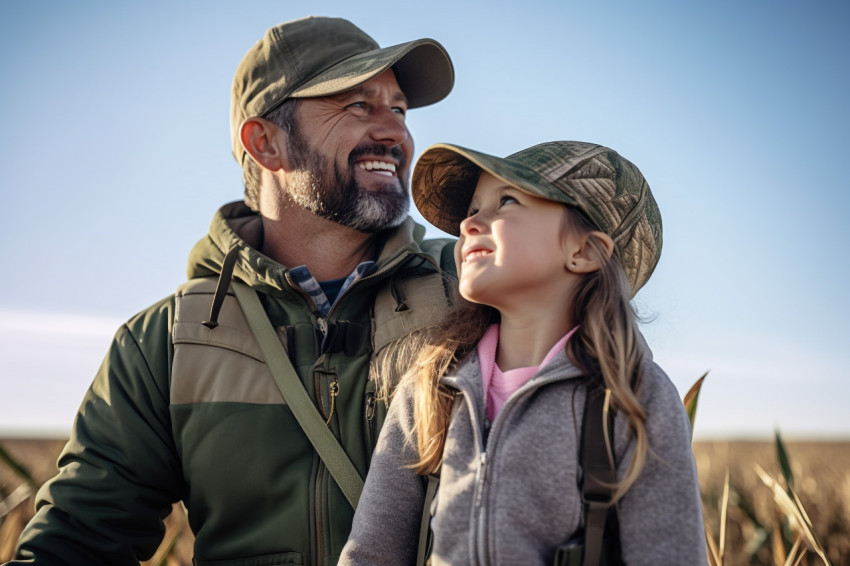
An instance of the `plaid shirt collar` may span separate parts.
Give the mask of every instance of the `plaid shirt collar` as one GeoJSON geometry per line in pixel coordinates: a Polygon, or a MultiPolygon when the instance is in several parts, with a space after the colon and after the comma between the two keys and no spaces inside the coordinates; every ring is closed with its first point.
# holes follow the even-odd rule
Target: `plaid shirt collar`
{"type": "MultiPolygon", "coordinates": [[[[332,306],[321,287],[319,282],[315,279],[306,266],[302,265],[291,269],[290,272],[293,278],[302,290],[310,296],[320,316],[325,317],[332,306]]],[[[376,262],[371,260],[360,263],[348,276],[344,282],[338,294],[334,303],[338,301],[352,284],[370,274],[374,269],[376,262]]]]}

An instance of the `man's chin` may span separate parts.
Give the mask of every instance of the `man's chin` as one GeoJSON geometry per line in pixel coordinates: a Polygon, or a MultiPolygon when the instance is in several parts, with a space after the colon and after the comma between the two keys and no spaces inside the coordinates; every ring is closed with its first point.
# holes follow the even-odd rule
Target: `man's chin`
{"type": "Polygon", "coordinates": [[[385,192],[375,193],[362,191],[356,207],[346,222],[341,223],[356,230],[367,233],[374,233],[399,226],[407,216],[409,205],[409,199],[406,193],[389,193],[385,192]]]}

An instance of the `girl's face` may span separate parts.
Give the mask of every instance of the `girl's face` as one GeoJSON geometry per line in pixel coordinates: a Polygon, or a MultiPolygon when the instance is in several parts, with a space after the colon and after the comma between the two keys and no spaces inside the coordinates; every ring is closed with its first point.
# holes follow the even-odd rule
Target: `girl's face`
{"type": "Polygon", "coordinates": [[[454,249],[461,295],[468,300],[496,308],[504,314],[515,308],[528,308],[535,302],[543,305],[560,305],[577,277],[566,268],[569,261],[564,232],[566,210],[563,204],[532,196],[508,184],[487,172],[482,172],[471,201],[467,217],[460,223],[460,236],[454,249]]]}

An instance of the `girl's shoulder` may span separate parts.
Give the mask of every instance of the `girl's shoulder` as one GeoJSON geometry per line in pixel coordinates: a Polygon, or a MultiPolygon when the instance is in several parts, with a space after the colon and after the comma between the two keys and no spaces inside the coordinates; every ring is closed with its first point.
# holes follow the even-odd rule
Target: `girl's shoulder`
{"type": "Polygon", "coordinates": [[[657,451],[661,445],[668,445],[671,450],[689,450],[690,444],[690,423],[684,405],[682,396],[675,385],[663,369],[654,362],[649,362],[645,368],[642,378],[642,382],[637,392],[640,403],[646,414],[646,431],[652,447],[657,451]]]}
{"type": "Polygon", "coordinates": [[[684,411],[683,396],[665,371],[654,361],[650,360],[645,364],[641,381],[637,393],[641,403],[649,412],[654,408],[659,409],[663,407],[684,411]]]}

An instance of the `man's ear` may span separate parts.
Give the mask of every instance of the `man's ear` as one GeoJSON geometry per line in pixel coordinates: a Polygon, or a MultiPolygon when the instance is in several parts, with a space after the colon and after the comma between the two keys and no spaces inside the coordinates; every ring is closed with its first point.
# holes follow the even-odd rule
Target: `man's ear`
{"type": "Polygon", "coordinates": [[[239,136],[245,151],[261,166],[271,171],[276,171],[288,168],[288,157],[285,150],[285,144],[279,127],[265,119],[257,117],[252,117],[245,120],[240,127],[239,136]]]}
{"type": "Polygon", "coordinates": [[[590,273],[601,269],[604,261],[612,256],[614,248],[614,243],[611,237],[600,231],[591,231],[579,236],[575,236],[567,247],[568,253],[566,268],[570,271],[576,273],[590,273]],[[605,257],[600,256],[599,250],[605,257]],[[598,245],[593,246],[592,241],[598,245]]]}

